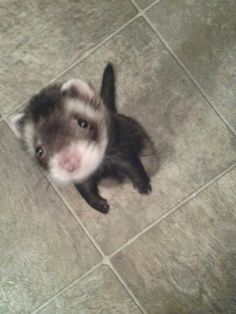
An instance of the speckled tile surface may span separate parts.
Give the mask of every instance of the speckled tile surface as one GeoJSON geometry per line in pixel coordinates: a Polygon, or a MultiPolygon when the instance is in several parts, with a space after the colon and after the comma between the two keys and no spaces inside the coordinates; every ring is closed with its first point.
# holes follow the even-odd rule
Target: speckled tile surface
{"type": "Polygon", "coordinates": [[[236,313],[235,290],[235,239],[236,137],[232,131],[236,124],[235,107],[235,54],[236,10],[235,1],[205,0],[160,0],[148,10],[141,11],[155,1],[150,0],[90,1],[71,0],[7,1],[3,0],[0,5],[0,97],[0,314],[69,314],[118,313],[169,314],[236,313]],[[108,215],[102,215],[89,207],[72,186],[55,189],[37,166],[19,146],[7,124],[9,118],[30,96],[53,80],[61,81],[74,77],[90,81],[95,88],[99,89],[103,69],[108,61],[114,64],[117,76],[117,97],[119,111],[139,120],[153,138],[158,151],[160,169],[152,179],[153,193],[148,196],[140,196],[129,183],[120,186],[100,187],[102,195],[110,202],[111,209],[108,215]],[[208,103],[197,86],[193,84],[192,78],[200,85],[213,104],[208,103]],[[156,35],[158,31],[172,51],[173,57],[156,35]],[[178,57],[188,70],[190,77],[178,62],[178,57]],[[136,3],[141,10],[137,16],[136,3]]]}
{"type": "Polygon", "coordinates": [[[58,74],[75,61],[82,56],[83,53],[94,46],[136,14],[136,10],[132,4],[127,0],[115,1],[104,0],[100,1],[91,0],[87,1],[62,0],[52,1],[43,0],[37,1],[10,1],[3,0],[1,3],[0,23],[1,45],[0,55],[1,61],[0,90],[1,91],[0,110],[5,113],[17,104],[46,84],[58,74]]]}
{"type": "Polygon", "coordinates": [[[236,231],[236,197],[235,193],[236,187],[236,169],[234,169],[176,212],[158,225],[154,227],[133,244],[113,258],[113,262],[122,276],[132,289],[149,313],[177,313],[231,313],[235,313],[236,269],[236,249],[235,245],[236,231]]]}
{"type": "Polygon", "coordinates": [[[151,135],[156,145],[160,159],[160,169],[153,179],[153,192],[149,197],[138,194],[131,185],[126,185],[102,189],[102,193],[110,203],[111,210],[109,215],[104,217],[89,208],[72,187],[62,192],[96,240],[105,252],[109,254],[164,213],[236,160],[236,140],[194,87],[180,68],[158,40],[142,18],[141,18],[131,24],[96,52],[68,73],[66,77],[78,77],[82,72],[85,79],[93,78],[96,86],[100,86],[101,77],[104,66],[109,59],[117,66],[117,83],[120,111],[136,118],[143,124],[151,135]]]}
{"type": "Polygon", "coordinates": [[[131,300],[114,275],[107,266],[100,266],[100,268],[94,271],[63,294],[53,302],[48,305],[43,309],[38,312],[42,314],[61,314],[65,313],[76,314],[95,314],[99,313],[108,314],[120,314],[129,313],[140,314],[141,312],[131,300]]]}
{"type": "Polygon", "coordinates": [[[235,14],[236,10],[236,1],[232,0],[220,1],[222,0],[190,0],[184,0],[178,1],[170,0],[166,0],[151,8],[147,15],[160,33],[187,67],[205,91],[215,103],[216,106],[236,131],[236,88],[236,20],[235,14]]]}

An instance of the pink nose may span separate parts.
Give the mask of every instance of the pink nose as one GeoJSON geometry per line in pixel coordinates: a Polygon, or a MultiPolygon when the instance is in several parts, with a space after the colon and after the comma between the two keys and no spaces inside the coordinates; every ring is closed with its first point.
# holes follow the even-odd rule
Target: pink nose
{"type": "Polygon", "coordinates": [[[59,161],[59,166],[63,169],[69,172],[73,172],[79,168],[80,164],[80,160],[78,156],[74,153],[70,152],[64,152],[64,153],[59,161]]]}

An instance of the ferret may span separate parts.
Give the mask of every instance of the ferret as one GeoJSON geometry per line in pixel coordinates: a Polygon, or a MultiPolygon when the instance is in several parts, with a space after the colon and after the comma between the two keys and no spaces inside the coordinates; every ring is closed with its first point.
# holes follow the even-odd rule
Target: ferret
{"type": "Polygon", "coordinates": [[[112,64],[108,63],[104,70],[101,87],[99,95],[90,84],[78,79],[72,79],[60,84],[53,84],[43,89],[37,94],[32,97],[23,112],[16,114],[12,120],[12,126],[16,135],[21,141],[26,149],[48,173],[52,180],[61,184],[73,183],[82,196],[90,206],[102,213],[108,213],[109,207],[108,201],[99,195],[98,184],[102,179],[111,178],[121,182],[127,178],[131,180],[134,186],[141,194],[148,194],[152,191],[150,175],[155,172],[157,164],[156,151],[152,141],[142,126],[135,120],[117,112],[114,69],[112,64]]]}

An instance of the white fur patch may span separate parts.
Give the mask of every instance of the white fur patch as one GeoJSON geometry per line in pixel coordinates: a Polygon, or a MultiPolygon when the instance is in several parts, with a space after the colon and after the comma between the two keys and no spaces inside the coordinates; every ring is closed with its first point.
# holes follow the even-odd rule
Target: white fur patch
{"type": "Polygon", "coordinates": [[[35,155],[34,144],[34,127],[33,123],[29,122],[27,122],[24,124],[23,125],[21,131],[19,127],[20,120],[24,117],[25,113],[17,113],[17,114],[13,116],[10,120],[10,124],[11,128],[18,139],[22,140],[25,144],[29,153],[33,156],[35,155]]]}
{"type": "Polygon", "coordinates": [[[61,90],[61,91],[65,91],[70,89],[72,87],[76,88],[79,94],[80,94],[84,97],[91,101],[94,98],[95,94],[91,87],[85,82],[79,79],[70,79],[62,85],[61,90]]]}
{"type": "Polygon", "coordinates": [[[26,123],[23,129],[23,133],[22,137],[26,145],[29,152],[33,157],[35,153],[34,148],[34,127],[33,123],[29,122],[27,123],[26,123]]]}
{"type": "Polygon", "coordinates": [[[24,116],[26,114],[22,113],[17,113],[17,114],[10,118],[10,126],[15,135],[19,140],[22,136],[21,131],[20,133],[19,123],[24,116]]]}
{"type": "Polygon", "coordinates": [[[73,113],[84,116],[93,121],[98,121],[104,117],[104,113],[103,110],[97,110],[88,104],[85,103],[81,100],[75,98],[71,98],[69,99],[68,99],[65,105],[65,109],[67,114],[69,115],[69,114],[73,113]]]}
{"type": "Polygon", "coordinates": [[[97,143],[84,141],[79,141],[70,145],[67,149],[71,150],[77,154],[80,160],[80,165],[79,169],[73,172],[68,172],[60,167],[59,163],[61,156],[62,158],[63,151],[57,153],[50,159],[49,164],[49,174],[53,180],[57,182],[62,184],[66,184],[72,182],[77,183],[81,182],[91,175],[98,168],[101,163],[103,159],[107,144],[107,139],[105,138],[101,143],[97,143]]]}

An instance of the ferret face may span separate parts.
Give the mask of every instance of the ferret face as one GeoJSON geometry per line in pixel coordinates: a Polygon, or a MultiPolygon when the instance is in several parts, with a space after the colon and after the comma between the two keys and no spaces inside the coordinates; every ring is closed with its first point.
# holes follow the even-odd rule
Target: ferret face
{"type": "Polygon", "coordinates": [[[34,156],[42,167],[47,169],[51,178],[60,183],[81,182],[94,172],[102,162],[107,145],[107,114],[106,109],[100,98],[96,96],[92,88],[82,81],[78,80],[69,80],[61,86],[54,85],[44,89],[38,94],[33,97],[23,113],[17,115],[12,119],[13,127],[18,138],[20,138],[30,154],[34,156]]]}

